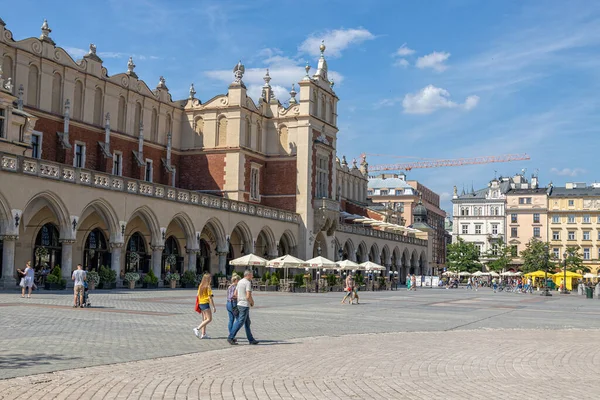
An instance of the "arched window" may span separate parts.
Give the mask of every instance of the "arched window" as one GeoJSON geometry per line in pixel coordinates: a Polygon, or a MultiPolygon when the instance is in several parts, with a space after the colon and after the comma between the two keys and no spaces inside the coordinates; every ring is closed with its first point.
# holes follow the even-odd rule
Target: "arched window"
{"type": "Polygon", "coordinates": [[[141,272],[145,273],[149,272],[150,260],[150,255],[147,254],[145,241],[143,235],[136,231],[130,238],[127,244],[125,266],[125,272],[141,272]]]}
{"type": "Polygon", "coordinates": [[[257,128],[256,139],[257,143],[256,148],[258,152],[262,152],[262,127],[260,123],[258,122],[257,121],[257,125],[256,130],[257,128]]]}
{"type": "Polygon", "coordinates": [[[57,114],[61,114],[63,105],[62,100],[62,76],[58,73],[53,74],[52,93],[52,98],[51,109],[52,113],[57,114]]]}
{"type": "Polygon", "coordinates": [[[103,126],[103,94],[102,89],[98,87],[95,89],[94,102],[94,110],[93,123],[98,126],[103,126]]]}
{"type": "Polygon", "coordinates": [[[280,154],[288,154],[289,147],[288,138],[288,130],[287,126],[283,125],[282,125],[279,130],[279,134],[280,154]]]}
{"type": "Polygon", "coordinates": [[[216,143],[216,147],[222,147],[226,146],[227,140],[227,127],[228,123],[227,118],[223,116],[223,117],[219,118],[218,121],[217,132],[216,143]]]}
{"type": "Polygon", "coordinates": [[[100,266],[110,266],[111,259],[105,235],[100,229],[96,228],[89,233],[85,243],[83,261],[83,265],[88,271],[93,270],[98,270],[100,266]]]}
{"type": "Polygon", "coordinates": [[[27,92],[27,104],[34,107],[37,107],[38,97],[38,81],[39,71],[37,67],[33,64],[29,66],[29,70],[27,92]]]}
{"type": "Polygon", "coordinates": [[[162,256],[161,269],[163,276],[167,273],[172,273],[176,272],[182,275],[183,271],[183,258],[184,257],[180,256],[179,247],[177,239],[173,236],[169,236],[165,242],[165,247],[163,251],[162,256]]]}
{"type": "Polygon", "coordinates": [[[124,97],[120,95],[119,100],[118,109],[117,128],[121,133],[125,133],[126,131],[126,102],[124,97]]]}
{"type": "Polygon", "coordinates": [[[202,239],[200,241],[200,251],[197,256],[196,271],[197,274],[202,274],[210,271],[211,257],[210,247],[206,240],[202,239]]]}
{"type": "Polygon", "coordinates": [[[80,121],[83,120],[83,92],[84,88],[81,80],[76,80],[75,87],[74,99],[73,108],[73,118],[80,121]]]}
{"type": "Polygon", "coordinates": [[[332,121],[331,117],[332,117],[331,107],[331,103],[328,99],[326,102],[325,113],[326,121],[331,123],[332,121]]]}
{"type": "Polygon", "coordinates": [[[318,110],[319,104],[317,92],[316,90],[313,90],[312,95],[312,103],[313,115],[317,116],[318,114],[318,110]]]}
{"type": "Polygon", "coordinates": [[[156,142],[158,141],[158,116],[156,108],[152,108],[151,123],[151,141],[156,142]]]}
{"type": "Polygon", "coordinates": [[[196,134],[194,142],[194,146],[197,147],[203,147],[203,137],[204,123],[203,118],[199,117],[195,119],[194,125],[194,129],[196,134]]]}
{"type": "Polygon", "coordinates": [[[40,230],[37,235],[33,251],[33,264],[34,268],[43,267],[47,266],[51,268],[61,263],[62,247],[59,241],[59,232],[56,226],[51,223],[46,223],[40,230]]]}
{"type": "Polygon", "coordinates": [[[172,118],[170,114],[167,114],[166,121],[166,129],[164,139],[165,143],[164,141],[165,145],[167,141],[167,134],[170,133],[172,134],[172,118]]]}
{"type": "Polygon", "coordinates": [[[325,120],[326,110],[325,111],[326,103],[325,97],[323,94],[320,99],[319,106],[319,115],[322,120],[325,120]]]}
{"type": "Polygon", "coordinates": [[[134,136],[138,136],[139,134],[140,128],[140,124],[142,120],[142,107],[140,103],[136,101],[134,116],[134,136]]]}
{"type": "Polygon", "coordinates": [[[5,80],[5,82],[8,78],[12,78],[13,85],[15,82],[15,78],[13,75],[13,63],[12,58],[6,55],[5,54],[2,66],[3,72],[3,77],[5,80]]]}
{"type": "Polygon", "coordinates": [[[249,118],[246,118],[245,137],[245,146],[249,148],[252,148],[251,141],[251,123],[249,118]]]}

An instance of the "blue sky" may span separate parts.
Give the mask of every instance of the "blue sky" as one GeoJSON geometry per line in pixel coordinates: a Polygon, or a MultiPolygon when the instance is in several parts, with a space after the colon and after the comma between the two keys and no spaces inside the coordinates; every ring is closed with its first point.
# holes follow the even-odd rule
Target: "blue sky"
{"type": "MultiPolygon", "coordinates": [[[[198,98],[204,101],[226,91],[233,67],[240,58],[247,70],[244,80],[255,97],[267,66],[280,101],[286,102],[290,85],[303,77],[306,60],[315,70],[321,38],[327,46],[326,57],[340,97],[338,151],[349,159],[367,153],[436,159],[527,153],[531,161],[446,168],[412,170],[407,177],[419,180],[442,196],[443,208],[451,210],[449,199],[453,186],[483,188],[494,175],[509,175],[527,168],[527,175],[537,170],[542,184],[562,185],[568,181],[597,181],[600,177],[593,167],[597,163],[600,92],[600,1],[523,0],[329,1],[201,1],[119,0],[88,2],[64,0],[59,3],[21,0],[3,8],[1,16],[16,39],[39,35],[42,19],[48,18],[54,40],[76,57],[84,54],[90,42],[95,43],[110,75],[125,71],[128,55],[133,55],[137,74],[153,88],[162,74],[175,99],[186,98],[189,86],[194,81],[198,98]]],[[[410,161],[415,159],[369,156],[370,164],[410,161]]]]}

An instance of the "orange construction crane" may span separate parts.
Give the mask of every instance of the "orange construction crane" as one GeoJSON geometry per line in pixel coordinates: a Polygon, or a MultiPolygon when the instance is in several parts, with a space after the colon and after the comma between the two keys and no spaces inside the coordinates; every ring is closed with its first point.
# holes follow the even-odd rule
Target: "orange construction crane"
{"type": "MultiPolygon", "coordinates": [[[[466,165],[481,164],[507,162],[526,160],[530,160],[530,157],[526,154],[508,154],[510,155],[494,156],[486,156],[469,158],[451,159],[442,159],[418,161],[394,164],[384,164],[369,166],[369,172],[380,171],[387,171],[402,170],[409,171],[413,169],[422,168],[453,167],[466,165]]],[[[364,159],[368,154],[364,153],[360,155],[364,159]]]]}

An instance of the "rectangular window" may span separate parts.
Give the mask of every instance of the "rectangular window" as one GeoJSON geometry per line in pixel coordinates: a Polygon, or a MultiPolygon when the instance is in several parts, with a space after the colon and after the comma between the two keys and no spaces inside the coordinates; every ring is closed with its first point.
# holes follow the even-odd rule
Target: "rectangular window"
{"type": "Polygon", "coordinates": [[[583,223],[586,223],[587,224],[591,223],[591,216],[589,215],[584,215],[583,218],[583,223]]]}
{"type": "Polygon", "coordinates": [[[251,170],[250,195],[251,199],[256,201],[260,200],[259,185],[259,169],[257,168],[252,168],[251,170]]]}
{"type": "Polygon", "coordinates": [[[525,198],[519,198],[519,204],[525,204],[525,198]]]}
{"type": "Polygon", "coordinates": [[[568,231],[568,240],[576,240],[575,237],[575,231],[568,231]]]}
{"type": "Polygon", "coordinates": [[[516,257],[518,256],[518,250],[517,245],[512,245],[510,248],[511,256],[516,257]]]}
{"type": "Polygon", "coordinates": [[[74,167],[79,168],[85,168],[85,152],[86,148],[85,144],[76,142],[74,148],[74,167]]]}
{"type": "Polygon", "coordinates": [[[475,234],[481,234],[482,232],[482,225],[480,224],[475,224],[475,234]]]}
{"type": "Polygon", "coordinates": [[[386,188],[386,190],[381,189],[383,190],[380,190],[380,195],[385,196],[387,196],[389,192],[386,188]]]}
{"type": "Polygon", "coordinates": [[[560,223],[560,217],[557,215],[553,215],[552,218],[552,223],[560,223]]]}
{"type": "Polygon", "coordinates": [[[518,232],[517,227],[512,227],[511,230],[511,237],[518,237],[518,232]]]}
{"type": "Polygon", "coordinates": [[[496,224],[492,224],[492,234],[496,235],[497,233],[498,235],[498,225],[496,224]]]}
{"type": "Polygon", "coordinates": [[[395,195],[403,195],[403,190],[395,190],[395,195]]]}
{"type": "Polygon", "coordinates": [[[32,155],[33,158],[40,159],[41,157],[41,150],[42,138],[41,134],[37,133],[33,133],[31,137],[32,155]]]}
{"type": "Polygon", "coordinates": [[[462,226],[461,224],[461,234],[468,234],[468,226],[467,224],[463,224],[462,226]]]}
{"type": "Polygon", "coordinates": [[[583,240],[585,240],[589,241],[590,239],[590,231],[583,231],[583,240]]]}
{"type": "Polygon", "coordinates": [[[552,235],[553,240],[560,240],[560,231],[553,231],[553,237],[552,235]]]}
{"type": "Polygon", "coordinates": [[[475,244],[475,246],[477,250],[477,254],[480,255],[481,255],[482,251],[482,245],[480,244],[475,244]]]}
{"type": "Polygon", "coordinates": [[[118,175],[118,176],[122,175],[122,153],[120,152],[116,152],[116,150],[113,154],[113,167],[112,174],[114,175],[118,175]]]}
{"type": "Polygon", "coordinates": [[[4,138],[5,136],[6,128],[5,130],[6,111],[5,109],[0,109],[0,138],[4,138]]]}
{"type": "Polygon", "coordinates": [[[559,259],[559,249],[557,248],[553,248],[553,255],[555,259],[559,259]]]}
{"type": "Polygon", "coordinates": [[[575,215],[568,215],[568,223],[575,223],[575,215]]]}
{"type": "Polygon", "coordinates": [[[533,233],[534,237],[539,238],[541,236],[540,233],[540,228],[538,227],[534,227],[533,229],[533,233]]]}
{"type": "Polygon", "coordinates": [[[584,248],[583,251],[583,259],[586,260],[590,260],[590,248],[584,248]]]}
{"type": "Polygon", "coordinates": [[[515,213],[511,214],[511,223],[517,223],[517,214],[513,214],[515,213]]]}
{"type": "Polygon", "coordinates": [[[540,223],[540,214],[538,213],[534,213],[533,216],[533,222],[536,223],[540,223]]]}
{"type": "Polygon", "coordinates": [[[146,159],[145,177],[145,181],[148,182],[153,182],[153,161],[150,159],[146,159]]]}
{"type": "Polygon", "coordinates": [[[572,207],[573,205],[574,207],[574,200],[568,200],[568,206],[572,207]]]}
{"type": "Polygon", "coordinates": [[[316,192],[317,198],[328,198],[329,178],[329,160],[327,156],[319,155],[317,157],[317,179],[316,192]]]}
{"type": "Polygon", "coordinates": [[[368,190],[367,193],[370,197],[371,196],[373,195],[373,190],[368,190]]]}
{"type": "Polygon", "coordinates": [[[600,225],[600,214],[597,218],[597,223],[599,223],[600,225]]]}

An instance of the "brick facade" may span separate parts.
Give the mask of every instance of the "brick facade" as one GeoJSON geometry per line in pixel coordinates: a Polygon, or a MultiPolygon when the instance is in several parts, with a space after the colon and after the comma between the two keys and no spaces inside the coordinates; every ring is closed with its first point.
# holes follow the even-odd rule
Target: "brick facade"
{"type": "Polygon", "coordinates": [[[296,212],[297,171],[296,159],[282,161],[268,161],[265,165],[261,174],[261,192],[263,195],[261,203],[267,206],[283,209],[296,212]],[[288,196],[294,197],[268,197],[273,195],[288,196]]]}
{"type": "Polygon", "coordinates": [[[205,190],[218,191],[223,190],[225,183],[226,154],[222,153],[183,154],[178,157],[179,162],[178,165],[179,186],[185,189],[194,190],[205,190]]]}

